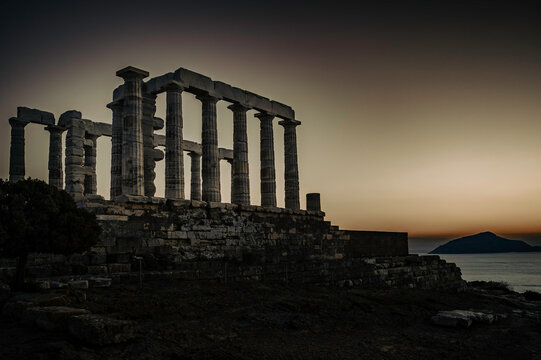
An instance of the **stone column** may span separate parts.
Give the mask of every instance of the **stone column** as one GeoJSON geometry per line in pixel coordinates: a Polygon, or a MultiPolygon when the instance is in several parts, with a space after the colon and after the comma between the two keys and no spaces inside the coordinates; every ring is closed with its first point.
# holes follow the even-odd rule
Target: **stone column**
{"type": "Polygon", "coordinates": [[[234,166],[234,159],[226,159],[226,160],[229,164],[231,168],[230,167],[231,177],[231,190],[230,188],[231,194],[231,203],[234,204],[234,166]]]}
{"type": "Polygon", "coordinates": [[[65,129],[61,127],[54,125],[50,125],[45,128],[50,133],[49,156],[48,162],[49,180],[49,184],[55,186],[59,189],[64,189],[62,162],[62,134],[65,129]]]}
{"type": "Polygon", "coordinates": [[[10,160],[9,181],[15,182],[24,179],[25,173],[25,136],[24,127],[29,123],[15,118],[10,118],[9,121],[11,128],[10,160]]]}
{"type": "Polygon", "coordinates": [[[260,121],[260,170],[261,192],[261,206],[268,207],[276,207],[276,191],[275,168],[274,150],[273,129],[273,125],[272,123],[275,116],[267,113],[259,113],[255,115],[260,121]]]}
{"type": "Polygon", "coordinates": [[[84,194],[87,195],[91,194],[92,195],[97,194],[97,177],[96,170],[97,144],[97,140],[98,136],[92,135],[87,134],[85,138],[84,145],[84,167],[86,173],[84,179],[84,194]]]}
{"type": "Polygon", "coordinates": [[[156,95],[152,94],[143,94],[143,117],[142,121],[143,141],[144,167],[144,195],[152,198],[155,194],[156,188],[154,181],[156,176],[155,170],[156,160],[155,162],[154,139],[154,117],[156,109],[156,95]]]}
{"type": "Polygon", "coordinates": [[[296,120],[288,120],[290,119],[281,121],[278,123],[284,127],[284,147],[285,169],[284,175],[285,181],[285,207],[287,208],[296,210],[300,209],[299,192],[298,158],[297,157],[296,127],[302,123],[296,120]]]}
{"type": "Polygon", "coordinates": [[[85,127],[81,117],[81,113],[77,111],[67,111],[60,116],[59,123],[67,129],[65,155],[65,190],[73,197],[76,202],[84,199],[84,190],[86,170],[84,167],[84,157],[85,127]]]}
{"type": "Polygon", "coordinates": [[[306,209],[309,211],[321,211],[320,198],[320,193],[309,193],[307,194],[306,195],[306,209]]]}
{"type": "Polygon", "coordinates": [[[121,70],[117,71],[116,75],[123,78],[125,82],[124,89],[123,123],[122,142],[122,194],[129,195],[136,195],[140,196],[144,195],[144,149],[143,144],[142,115],[142,87],[143,83],[142,79],[148,76],[148,72],[132,67],[128,67],[121,70]]]}
{"type": "Polygon", "coordinates": [[[165,166],[165,197],[169,199],[184,199],[184,172],[183,149],[183,129],[182,106],[182,94],[183,88],[177,83],[171,83],[166,88],[167,93],[166,126],[165,166]]]}
{"type": "Polygon", "coordinates": [[[188,154],[191,158],[191,189],[190,200],[196,200],[201,201],[201,182],[200,163],[201,155],[194,152],[189,152],[188,154]]]}
{"type": "Polygon", "coordinates": [[[113,111],[112,123],[112,133],[111,168],[111,174],[110,197],[111,199],[122,194],[122,129],[123,115],[122,117],[123,103],[121,100],[106,105],[113,111]]]}
{"type": "Polygon", "coordinates": [[[249,205],[250,203],[249,165],[248,158],[248,150],[247,131],[246,116],[247,108],[239,104],[234,104],[227,107],[233,111],[233,148],[234,158],[232,164],[232,178],[231,201],[232,203],[237,204],[249,205]]]}
{"type": "Polygon", "coordinates": [[[216,104],[218,99],[205,93],[196,97],[202,102],[202,200],[209,202],[221,202],[220,185],[220,172],[219,159],[217,131],[216,104]]]}

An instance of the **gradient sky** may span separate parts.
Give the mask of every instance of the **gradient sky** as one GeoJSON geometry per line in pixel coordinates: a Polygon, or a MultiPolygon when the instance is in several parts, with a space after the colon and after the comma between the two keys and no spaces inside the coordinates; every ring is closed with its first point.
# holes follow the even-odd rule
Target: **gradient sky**
{"type": "MultiPolygon", "coordinates": [[[[69,109],[81,110],[84,118],[111,123],[111,112],[104,106],[111,100],[112,90],[122,82],[114,71],[131,64],[156,76],[184,67],[292,106],[302,124],[298,129],[301,207],[307,192],[320,192],[327,219],[344,228],[409,232],[411,237],[463,235],[488,230],[501,234],[541,234],[541,23],[533,1],[506,5],[428,2],[408,1],[350,5],[338,1],[307,5],[277,1],[256,2],[106,1],[2,1],[0,6],[2,95],[0,101],[0,178],[9,177],[9,118],[16,115],[16,106],[27,106],[53,112],[57,116],[69,109]]],[[[47,179],[48,136],[40,125],[26,126],[26,176],[47,179]]],[[[248,118],[252,203],[259,203],[259,123],[250,110],[248,118]]],[[[191,94],[184,94],[184,139],[201,141],[201,105],[191,94]]],[[[109,197],[110,139],[98,140],[98,193],[109,197]]],[[[218,103],[219,146],[232,148],[232,115],[225,102],[218,103]]],[[[275,123],[278,205],[283,207],[283,128],[275,123]]],[[[229,202],[229,164],[222,164],[222,197],[229,202]]],[[[158,164],[157,195],[163,196],[164,162],[158,164]]],[[[159,96],[157,116],[165,118],[165,96],[159,96]]],[[[189,180],[189,160],[186,156],[186,175],[189,180]]]]}

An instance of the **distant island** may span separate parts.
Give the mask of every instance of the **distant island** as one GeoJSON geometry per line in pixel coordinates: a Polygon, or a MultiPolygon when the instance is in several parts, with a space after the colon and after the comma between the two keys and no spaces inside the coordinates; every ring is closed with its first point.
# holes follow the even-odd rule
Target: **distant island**
{"type": "Polygon", "coordinates": [[[443,245],[439,246],[430,252],[430,254],[457,254],[480,253],[493,253],[516,252],[541,252],[541,246],[532,246],[523,241],[506,239],[499,236],[491,232],[484,232],[477,234],[464,237],[450,241],[443,245]]]}

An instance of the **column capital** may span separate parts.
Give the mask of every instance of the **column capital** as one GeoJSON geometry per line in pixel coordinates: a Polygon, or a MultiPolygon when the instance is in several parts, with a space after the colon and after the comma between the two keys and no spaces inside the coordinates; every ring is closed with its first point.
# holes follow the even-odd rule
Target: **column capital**
{"type": "Polygon", "coordinates": [[[187,155],[193,158],[195,157],[196,158],[201,157],[201,154],[198,153],[193,151],[189,151],[187,155]]]}
{"type": "Polygon", "coordinates": [[[249,110],[250,110],[250,108],[243,105],[239,103],[234,103],[226,107],[234,112],[245,112],[249,110]]]}
{"type": "Polygon", "coordinates": [[[203,102],[208,101],[206,102],[211,102],[216,103],[220,100],[222,100],[219,97],[211,95],[212,94],[206,93],[202,93],[198,95],[195,98],[203,102]]]}
{"type": "Polygon", "coordinates": [[[117,110],[122,109],[123,105],[123,99],[118,99],[120,100],[116,100],[106,105],[106,107],[112,110],[117,110]]]}
{"type": "Polygon", "coordinates": [[[13,117],[9,119],[9,122],[12,127],[20,127],[24,128],[29,122],[25,121],[15,117],[13,117]]]}
{"type": "Polygon", "coordinates": [[[168,92],[172,92],[176,91],[181,92],[184,90],[184,87],[180,82],[176,81],[173,80],[165,85],[164,87],[163,85],[163,89],[168,92]]]}
{"type": "Polygon", "coordinates": [[[275,117],[275,115],[270,113],[264,112],[259,112],[261,113],[257,113],[254,115],[255,117],[260,119],[261,120],[267,120],[272,121],[275,117]]]}
{"type": "Polygon", "coordinates": [[[49,125],[43,129],[50,132],[51,133],[62,133],[66,130],[67,130],[66,128],[61,126],[55,125],[49,125]]]}
{"type": "Polygon", "coordinates": [[[128,66],[116,72],[116,75],[124,79],[123,80],[136,78],[137,79],[143,79],[149,76],[149,72],[130,66],[128,66]]]}
{"type": "Polygon", "coordinates": [[[286,119],[279,121],[278,124],[283,126],[284,128],[287,127],[295,127],[302,124],[301,123],[301,122],[297,120],[291,119],[286,119]]]}

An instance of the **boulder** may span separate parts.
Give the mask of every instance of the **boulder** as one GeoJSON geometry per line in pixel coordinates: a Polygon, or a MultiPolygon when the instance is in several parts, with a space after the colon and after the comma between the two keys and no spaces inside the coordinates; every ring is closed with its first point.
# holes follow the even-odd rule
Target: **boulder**
{"type": "Polygon", "coordinates": [[[134,337],[134,328],[132,323],[128,321],[118,320],[99,315],[88,314],[70,317],[68,323],[69,333],[76,338],[81,341],[91,345],[103,345],[124,342],[134,337]]]}
{"type": "Polygon", "coordinates": [[[495,321],[501,316],[496,315],[482,311],[453,310],[454,311],[441,311],[436,315],[431,318],[433,324],[435,325],[447,327],[468,327],[472,325],[472,323],[478,323],[491,324],[495,321]]]}

